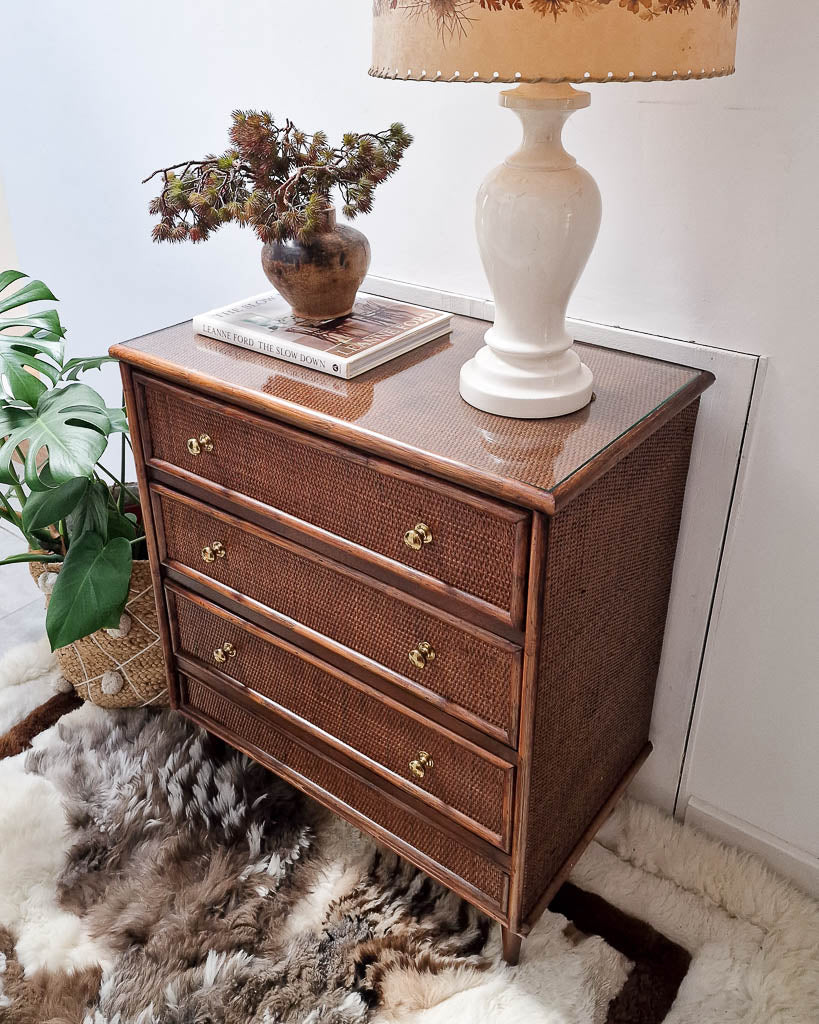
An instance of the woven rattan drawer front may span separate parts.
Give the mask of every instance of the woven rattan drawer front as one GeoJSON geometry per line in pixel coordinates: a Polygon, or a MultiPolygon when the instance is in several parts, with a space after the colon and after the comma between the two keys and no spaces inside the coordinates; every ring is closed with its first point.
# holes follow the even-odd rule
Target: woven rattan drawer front
{"type": "Polygon", "coordinates": [[[432,874],[442,874],[436,867],[443,870],[443,881],[458,888],[460,879],[470,887],[469,898],[498,918],[505,916],[509,878],[502,868],[402,805],[393,798],[334,762],[329,752],[319,754],[314,747],[273,723],[258,717],[198,680],[182,676],[180,709],[220,734],[331,807],[372,832],[432,874]],[[393,836],[399,843],[388,843],[393,836]]]}
{"type": "Polygon", "coordinates": [[[393,783],[427,800],[454,820],[508,851],[510,839],[513,767],[405,709],[355,679],[196,596],[171,588],[166,591],[171,608],[176,654],[192,657],[229,675],[234,680],[341,743],[350,750],[390,772],[393,783]],[[419,767],[416,760],[420,751],[428,752],[432,765],[419,767]],[[411,762],[424,778],[418,778],[409,767],[411,762]],[[229,643],[227,658],[222,647],[229,643]]]}
{"type": "Polygon", "coordinates": [[[354,452],[339,445],[157,382],[141,378],[147,464],[173,472],[175,467],[260,503],[423,574],[501,610],[515,626],[522,624],[529,514],[354,452]],[[420,522],[430,527],[432,540],[413,551],[403,536],[420,522]],[[207,434],[212,450],[191,454],[186,442],[207,434]]]}
{"type": "Polygon", "coordinates": [[[438,703],[444,698],[446,710],[512,743],[516,733],[520,672],[520,647],[453,618],[353,570],[345,568],[274,535],[163,488],[154,487],[154,504],[165,563],[191,577],[190,572],[269,608],[288,631],[292,621],[335,643],[359,665],[362,654],[374,672],[381,665],[393,680],[438,703]],[[436,655],[425,667],[414,667],[409,654],[426,641],[436,655]]]}

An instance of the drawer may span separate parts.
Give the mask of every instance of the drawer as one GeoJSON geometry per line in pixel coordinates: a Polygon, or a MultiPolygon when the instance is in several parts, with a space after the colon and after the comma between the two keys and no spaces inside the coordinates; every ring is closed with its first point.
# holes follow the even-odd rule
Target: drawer
{"type": "Polygon", "coordinates": [[[183,675],[180,679],[181,699],[180,710],[196,722],[221,736],[352,822],[368,831],[385,844],[501,920],[505,919],[508,900],[508,875],[501,866],[433,823],[416,814],[393,797],[340,764],[325,750],[308,742],[275,722],[259,716],[200,681],[183,675]]]}
{"type": "Polygon", "coordinates": [[[306,626],[314,643],[341,653],[344,658],[384,676],[513,746],[516,739],[521,669],[521,650],[517,645],[459,620],[352,569],[342,566],[262,529],[205,506],[191,498],[156,486],[151,488],[162,561],[187,579],[206,581],[211,588],[229,597],[256,602],[279,631],[303,637],[306,626]],[[429,643],[435,659],[416,657],[429,643]]]}
{"type": "Polygon", "coordinates": [[[400,572],[403,566],[420,585],[438,585],[439,600],[446,601],[446,588],[453,588],[477,602],[476,607],[520,629],[523,622],[530,514],[291,428],[146,378],[137,377],[137,393],[140,397],[146,462],[149,466],[216,485],[229,495],[245,496],[299,523],[315,526],[333,542],[376,553],[389,570],[400,572]],[[430,541],[415,549],[406,544],[404,534],[421,522],[428,526],[430,541]],[[207,435],[210,444],[191,455],[188,440],[207,435]]]}
{"type": "Polygon", "coordinates": [[[383,770],[392,784],[433,805],[437,810],[501,848],[509,851],[512,810],[513,766],[405,708],[352,677],[204,600],[171,587],[166,589],[176,654],[192,658],[222,673],[298,719],[300,726],[319,731],[358,759],[365,758],[376,771],[383,770]]]}

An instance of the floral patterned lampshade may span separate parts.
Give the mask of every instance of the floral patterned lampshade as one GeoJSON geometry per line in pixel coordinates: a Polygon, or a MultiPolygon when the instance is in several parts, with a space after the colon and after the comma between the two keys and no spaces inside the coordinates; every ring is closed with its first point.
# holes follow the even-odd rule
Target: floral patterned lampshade
{"type": "Polygon", "coordinates": [[[374,16],[373,66],[369,74],[379,77],[426,81],[566,82],[639,81],[709,78],[733,74],[740,0],[373,0],[374,16]]]}

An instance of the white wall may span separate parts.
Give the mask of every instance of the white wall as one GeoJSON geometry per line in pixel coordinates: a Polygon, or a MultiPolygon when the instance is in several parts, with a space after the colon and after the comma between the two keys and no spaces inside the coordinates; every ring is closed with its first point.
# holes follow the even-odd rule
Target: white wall
{"type": "Polygon", "coordinates": [[[16,263],[16,251],[14,245],[3,188],[0,180],[0,271],[13,267],[16,263]]]}
{"type": "MultiPolygon", "coordinates": [[[[819,28],[818,5],[785,0],[743,5],[737,76],[717,82],[592,87],[593,107],[571,119],[567,142],[598,178],[606,206],[600,241],[570,310],[577,317],[772,356],[709,643],[685,792],[813,854],[819,854],[816,733],[819,720],[816,517],[819,500],[815,387],[819,365],[815,335],[816,169],[814,46],[819,28]]],[[[480,178],[516,143],[515,119],[495,105],[496,87],[412,85],[367,79],[369,0],[303,0],[296,4],[258,0],[148,0],[127,6],[89,0],[79,6],[29,0],[3,12],[4,73],[19,89],[17,103],[6,105],[0,166],[21,263],[59,293],[76,355],[263,288],[255,239],[232,228],[198,248],[152,246],[145,207],[151,192],[138,181],[156,167],[222,147],[229,113],[236,106],[260,106],[333,134],[403,120],[418,138],[401,173],[384,187],[372,216],[359,222],[374,244],[374,273],[476,295],[488,294],[472,235],[472,200],[480,178]]]]}

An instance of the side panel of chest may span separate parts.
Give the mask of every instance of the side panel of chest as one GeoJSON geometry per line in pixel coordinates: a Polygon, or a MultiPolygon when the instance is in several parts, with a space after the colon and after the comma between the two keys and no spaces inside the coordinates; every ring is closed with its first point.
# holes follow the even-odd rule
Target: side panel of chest
{"type": "Polygon", "coordinates": [[[531,628],[538,637],[527,635],[521,730],[521,764],[513,868],[512,907],[513,927],[524,931],[538,917],[594,833],[589,824],[604,821],[605,808],[647,756],[650,724],[692,441],[699,404],[694,401],[548,522],[548,545],[544,544],[538,582],[530,591],[531,628]]]}

